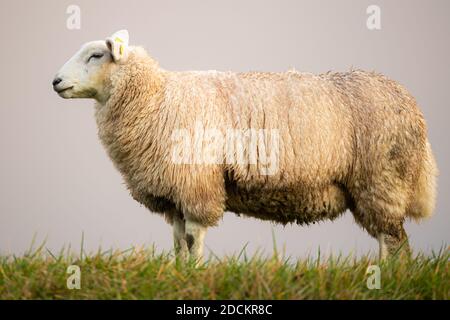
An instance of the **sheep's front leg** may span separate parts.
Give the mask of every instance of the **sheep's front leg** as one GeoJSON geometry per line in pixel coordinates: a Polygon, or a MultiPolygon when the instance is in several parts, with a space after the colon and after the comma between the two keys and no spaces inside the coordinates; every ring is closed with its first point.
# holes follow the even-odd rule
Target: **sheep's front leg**
{"type": "Polygon", "coordinates": [[[189,251],[188,253],[188,248],[185,236],[185,220],[177,216],[176,215],[173,219],[173,234],[174,246],[175,254],[180,257],[183,258],[187,258],[189,251]]]}
{"type": "Polygon", "coordinates": [[[185,237],[188,249],[189,249],[190,257],[196,260],[197,262],[201,262],[203,257],[204,238],[206,233],[206,227],[198,223],[193,221],[187,220],[185,224],[185,237]]]}

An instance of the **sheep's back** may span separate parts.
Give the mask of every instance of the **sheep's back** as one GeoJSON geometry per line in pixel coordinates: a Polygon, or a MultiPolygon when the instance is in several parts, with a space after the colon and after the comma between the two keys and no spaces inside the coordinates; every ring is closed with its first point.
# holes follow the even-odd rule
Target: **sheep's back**
{"type": "Polygon", "coordinates": [[[344,179],[352,162],[352,127],[350,110],[332,82],[319,76],[294,72],[278,73],[227,73],[210,71],[212,72],[190,72],[174,74],[166,93],[166,101],[170,101],[171,109],[176,105],[178,123],[175,127],[188,128],[191,135],[195,134],[195,126],[200,123],[205,129],[218,129],[225,137],[230,130],[245,132],[250,129],[266,137],[258,143],[258,150],[265,150],[268,155],[276,145],[271,137],[278,136],[278,149],[276,169],[264,174],[263,169],[268,167],[258,153],[255,163],[233,163],[227,160],[228,147],[221,150],[224,170],[232,175],[237,183],[250,187],[262,185],[280,187],[300,184],[313,186],[326,184],[332,181],[340,181],[344,179]]]}

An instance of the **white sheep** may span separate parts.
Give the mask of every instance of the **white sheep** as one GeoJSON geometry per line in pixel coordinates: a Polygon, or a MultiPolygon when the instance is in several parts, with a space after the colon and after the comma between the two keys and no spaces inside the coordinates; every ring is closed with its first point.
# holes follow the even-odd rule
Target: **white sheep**
{"type": "Polygon", "coordinates": [[[406,218],[420,219],[431,215],[434,207],[436,167],[426,133],[425,121],[412,96],[399,84],[379,74],[359,71],[315,75],[290,71],[285,73],[175,72],[163,70],[142,48],[128,46],[128,31],[122,30],[103,41],[86,43],[61,69],[53,82],[54,89],[62,98],[92,98],[96,100],[96,116],[100,138],[113,162],[122,174],[133,197],[152,211],[162,213],[173,226],[175,251],[201,257],[206,228],[217,224],[226,210],[276,222],[306,224],[327,218],[333,220],[349,208],[358,223],[379,241],[381,258],[395,251],[403,244],[407,249],[407,237],[402,224],[406,218]]]}

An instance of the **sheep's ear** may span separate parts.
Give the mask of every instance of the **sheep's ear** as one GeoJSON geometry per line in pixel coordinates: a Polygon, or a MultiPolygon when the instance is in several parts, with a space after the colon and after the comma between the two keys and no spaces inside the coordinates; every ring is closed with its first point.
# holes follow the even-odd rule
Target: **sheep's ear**
{"type": "Polygon", "coordinates": [[[120,30],[111,36],[106,39],[106,44],[111,53],[112,57],[115,62],[122,62],[126,61],[128,56],[129,50],[128,44],[129,40],[129,35],[127,30],[120,30]]]}

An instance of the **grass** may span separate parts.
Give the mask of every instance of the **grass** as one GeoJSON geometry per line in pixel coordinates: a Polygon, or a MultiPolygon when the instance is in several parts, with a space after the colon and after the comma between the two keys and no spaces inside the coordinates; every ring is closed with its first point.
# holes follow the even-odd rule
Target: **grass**
{"type": "Polygon", "coordinates": [[[175,260],[169,253],[158,254],[152,249],[131,249],[124,252],[112,251],[82,254],[77,258],[63,251],[56,255],[48,251],[41,247],[20,257],[0,257],[0,299],[444,299],[449,300],[450,282],[448,262],[450,256],[448,248],[429,256],[419,255],[406,259],[395,258],[379,265],[381,272],[381,289],[368,290],[366,283],[369,276],[366,272],[369,265],[378,264],[377,260],[368,256],[359,258],[345,257],[330,257],[326,259],[310,259],[295,261],[279,257],[275,254],[269,258],[259,254],[247,258],[245,253],[220,259],[213,256],[198,268],[192,263],[175,260]],[[81,289],[69,290],[66,285],[68,276],[67,267],[74,264],[79,266],[81,271],[81,289]]]}

